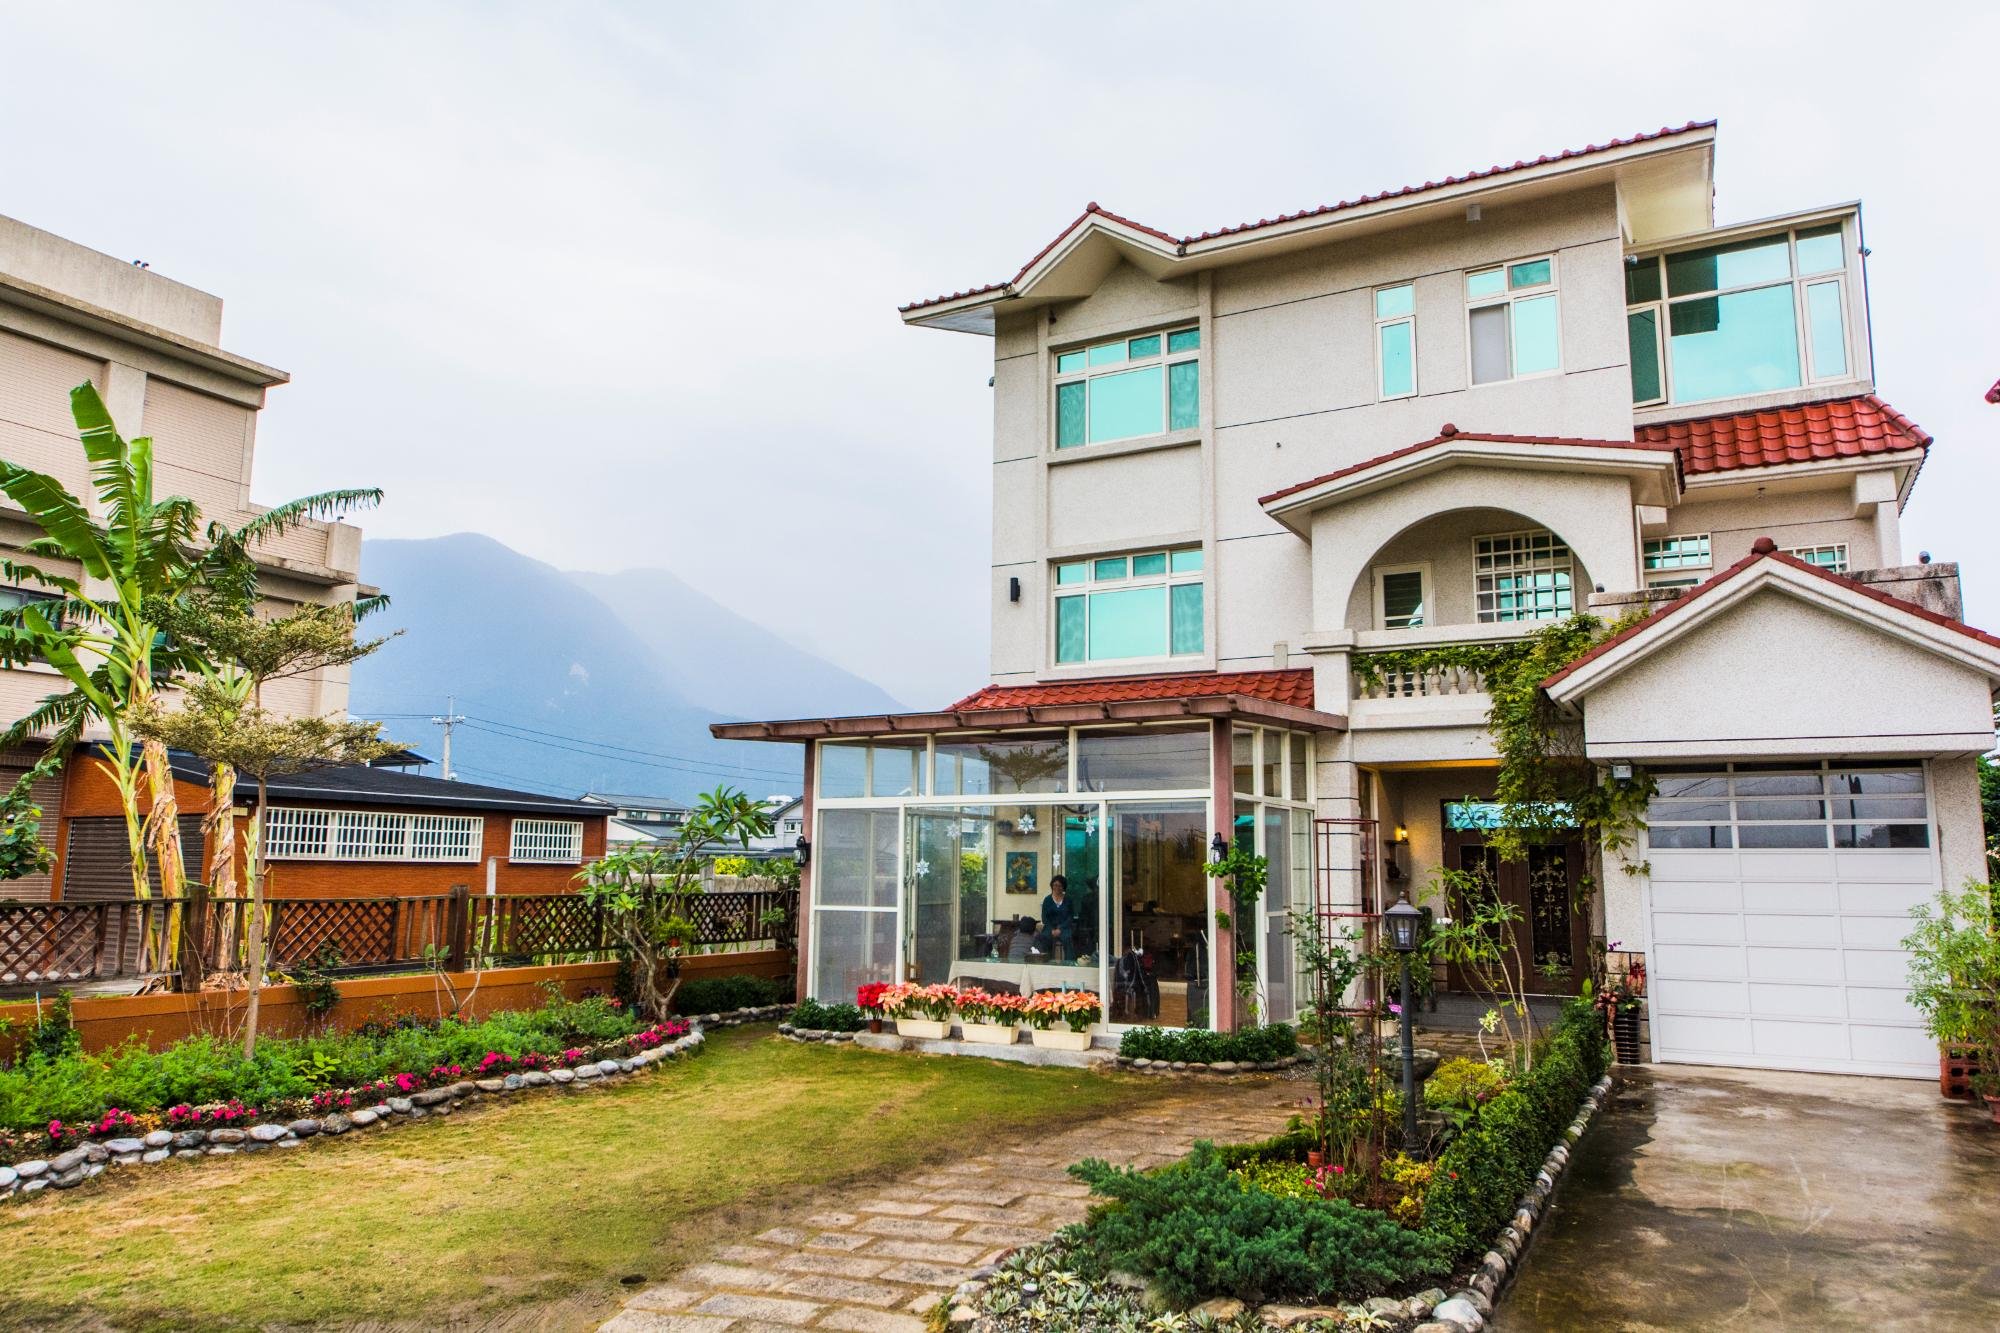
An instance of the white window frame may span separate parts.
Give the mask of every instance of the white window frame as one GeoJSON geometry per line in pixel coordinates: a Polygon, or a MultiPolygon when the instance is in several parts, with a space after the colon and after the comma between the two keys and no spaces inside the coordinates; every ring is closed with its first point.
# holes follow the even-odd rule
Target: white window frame
{"type": "Polygon", "coordinates": [[[1073,450],[1136,440],[1158,438],[1200,429],[1206,406],[1197,368],[1197,410],[1195,426],[1175,428],[1172,423],[1172,366],[1202,362],[1204,336],[1200,324],[1178,324],[1134,332],[1115,338],[1103,338],[1051,350],[1051,385],[1048,404],[1051,452],[1066,453],[1073,450]],[[1086,387],[1083,439],[1067,446],[1060,442],[1060,400],[1062,387],[1153,365],[1161,366],[1161,431],[1096,441],[1090,438],[1090,390],[1086,387]],[[1120,342],[1127,344],[1127,359],[1094,367],[1087,364],[1090,349],[1120,342]],[[1162,348],[1159,353],[1134,360],[1128,355],[1131,341],[1158,336],[1162,348]],[[1168,350],[1173,336],[1192,332],[1199,338],[1195,349],[1176,352],[1168,350]],[[1066,372],[1059,370],[1063,357],[1081,353],[1087,362],[1082,368],[1066,372]]]}
{"type": "MultiPolygon", "coordinates": [[[[1638,267],[1653,265],[1658,279],[1659,298],[1627,305],[1627,315],[1651,309],[1655,312],[1655,350],[1659,371],[1660,397],[1632,402],[1635,408],[1725,401],[1745,394],[1690,400],[1681,399],[1674,390],[1671,356],[1671,306],[1792,283],[1795,329],[1802,387],[1857,380],[1855,338],[1851,323],[1848,277],[1854,243],[1844,217],[1836,223],[1823,221],[1731,238],[1725,241],[1692,244],[1635,256],[1638,267]],[[1665,264],[1671,256],[1781,236],[1785,236],[1790,278],[1744,283],[1676,297],[1669,294],[1665,264]],[[1808,288],[1828,283],[1837,284],[1845,366],[1839,373],[1821,373],[1815,363],[1809,319],[1808,288]],[[1842,267],[1809,275],[1801,274],[1797,250],[1800,232],[1821,231],[1831,225],[1839,226],[1842,246],[1842,267]]],[[[1786,392],[1778,389],[1758,392],[1786,392]]]]}
{"type": "Polygon", "coordinates": [[[1681,772],[1673,776],[1727,781],[1724,791],[1691,796],[1654,796],[1645,815],[1650,849],[1654,829],[1684,828],[1729,829],[1729,847],[1668,848],[1673,851],[1731,851],[1751,856],[1832,850],[1840,855],[1918,850],[1914,847],[1867,847],[1838,841],[1841,828],[1899,825],[1924,828],[1924,847],[1935,849],[1939,842],[1935,824],[1936,806],[1926,761],[1847,761],[1832,759],[1780,768],[1719,763],[1712,771],[1681,772]],[[1891,794],[1859,795],[1842,792],[1833,784],[1835,775],[1856,772],[1916,773],[1920,778],[1919,790],[1899,796],[1891,794]],[[1824,827],[1827,841],[1816,847],[1744,846],[1744,829],[1824,827]],[[1739,790],[1739,781],[1763,778],[1798,778],[1810,776],[1818,778],[1818,793],[1763,793],[1739,790]],[[1921,801],[1922,814],[1871,814],[1841,813],[1840,801],[1887,803],[1893,800],[1921,801]],[[1754,807],[1784,802],[1821,803],[1819,815],[1744,817],[1745,803],[1754,807]],[[1704,818],[1691,817],[1701,806],[1726,806],[1726,814],[1704,818]]]}
{"type": "Polygon", "coordinates": [[[1849,569],[1849,545],[1844,542],[1816,544],[1788,549],[1786,553],[1815,567],[1834,574],[1845,575],[1849,569]],[[1817,558],[1824,552],[1831,557],[1828,561],[1817,558]]]}
{"type": "Polygon", "coordinates": [[[583,821],[534,817],[517,817],[511,821],[508,861],[514,864],[581,864],[583,821]]]}
{"type": "Polygon", "coordinates": [[[271,860],[315,860],[349,862],[404,861],[439,863],[477,863],[482,855],[484,816],[474,815],[403,812],[273,805],[266,811],[261,835],[265,840],[265,855],[271,860]]]}
{"type": "Polygon", "coordinates": [[[1106,663],[1137,664],[1156,662],[1191,662],[1206,658],[1209,642],[1210,592],[1205,585],[1203,591],[1202,647],[1192,652],[1172,653],[1173,587],[1208,583],[1208,553],[1202,546],[1192,545],[1119,554],[1113,553],[1051,561],[1049,576],[1050,585],[1048,651],[1050,662],[1058,668],[1089,667],[1106,663]],[[1122,658],[1094,658],[1089,655],[1090,593],[1099,587],[1095,572],[1097,561],[1125,559],[1128,571],[1126,578],[1105,580],[1102,591],[1159,586],[1167,587],[1165,632],[1166,654],[1122,658]],[[1084,657],[1073,661],[1060,659],[1059,601],[1067,597],[1082,597],[1085,611],[1084,657]],[[1166,573],[1159,575],[1136,575],[1129,572],[1132,561],[1150,555],[1165,555],[1166,573]],[[1201,570],[1177,573],[1173,570],[1173,556],[1195,551],[1202,555],[1201,570]],[[1083,564],[1088,575],[1083,583],[1060,584],[1056,576],[1060,566],[1083,564]]]}
{"type": "Polygon", "coordinates": [[[1576,561],[1574,551],[1564,539],[1549,529],[1533,528],[1498,533],[1478,534],[1473,539],[1473,596],[1475,623],[1485,624],[1508,623],[1534,623],[1563,619],[1576,613],[1576,561]],[[1552,556],[1546,563],[1530,559],[1522,569],[1508,571],[1515,573],[1537,573],[1545,566],[1549,572],[1566,571],[1569,577],[1569,608],[1556,610],[1551,615],[1500,615],[1497,602],[1502,595],[1498,589],[1483,595],[1478,584],[1483,576],[1496,576],[1498,571],[1481,571],[1480,559],[1493,553],[1479,550],[1482,543],[1546,537],[1552,545],[1561,549],[1564,559],[1558,563],[1552,556]],[[1481,606],[1481,596],[1491,597],[1496,603],[1491,612],[1481,606]]]}
{"type": "Polygon", "coordinates": [[[1465,307],[1464,330],[1465,375],[1468,389],[1561,375],[1564,367],[1562,345],[1562,306],[1559,256],[1553,253],[1526,256],[1465,270],[1461,278],[1461,292],[1465,307]],[[1521,301],[1545,296],[1554,298],[1556,317],[1556,364],[1548,369],[1522,374],[1516,371],[1515,333],[1512,306],[1521,301]],[[1473,375],[1472,315],[1475,310],[1507,305],[1506,326],[1509,373],[1504,378],[1475,382],[1473,375]],[[1501,272],[1504,283],[1511,283],[1510,273],[1514,267],[1544,261],[1550,264],[1549,282],[1515,290],[1510,284],[1498,293],[1475,297],[1469,292],[1472,278],[1482,273],[1501,272]]]}
{"type": "Polygon", "coordinates": [[[1379,566],[1374,569],[1375,621],[1377,627],[1383,629],[1399,629],[1418,628],[1435,623],[1434,587],[1431,564],[1427,561],[1402,564],[1379,566]],[[1415,573],[1420,576],[1422,613],[1415,623],[1391,626],[1386,604],[1386,580],[1389,575],[1415,573]]]}
{"type": "Polygon", "coordinates": [[[1656,586],[1671,580],[1667,578],[1655,579],[1654,575],[1671,576],[1690,569],[1709,569],[1713,567],[1713,545],[1711,532],[1669,534],[1661,537],[1642,539],[1642,567],[1651,582],[1656,586]],[[1697,558],[1690,558],[1679,553],[1653,549],[1671,543],[1691,543],[1697,541],[1702,544],[1702,554],[1697,558]],[[1657,556],[1672,563],[1652,563],[1657,556]]]}
{"type": "Polygon", "coordinates": [[[1416,336],[1415,289],[1414,279],[1375,288],[1371,294],[1371,311],[1374,315],[1373,348],[1378,401],[1391,401],[1419,396],[1419,380],[1416,336]],[[1393,394],[1387,391],[1384,381],[1385,368],[1382,352],[1384,331],[1400,325],[1408,325],[1411,351],[1410,364],[1410,387],[1407,391],[1393,394]],[[1411,311],[1407,314],[1385,317],[1379,314],[1382,293],[1408,288],[1411,295],[1411,311]]]}

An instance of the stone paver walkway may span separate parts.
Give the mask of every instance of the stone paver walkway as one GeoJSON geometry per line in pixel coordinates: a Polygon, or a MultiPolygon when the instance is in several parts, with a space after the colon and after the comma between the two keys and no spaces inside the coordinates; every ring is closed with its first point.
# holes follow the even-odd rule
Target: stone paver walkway
{"type": "Polygon", "coordinates": [[[1163,1100],[1040,1138],[985,1151],[856,1191],[812,1200],[801,1214],[741,1244],[726,1245],[659,1286],[640,1292],[603,1329],[605,1333],[769,1333],[779,1330],[848,1330],[854,1333],[923,1333],[923,1313],[977,1269],[1012,1248],[1039,1241],[1085,1214],[1087,1189],[1065,1174],[1070,1163],[1093,1156],[1121,1165],[1154,1166],[1181,1156],[1197,1138],[1239,1143],[1279,1131],[1309,1090],[1302,1082],[1266,1077],[1223,1080],[1188,1080],[1163,1100]]]}

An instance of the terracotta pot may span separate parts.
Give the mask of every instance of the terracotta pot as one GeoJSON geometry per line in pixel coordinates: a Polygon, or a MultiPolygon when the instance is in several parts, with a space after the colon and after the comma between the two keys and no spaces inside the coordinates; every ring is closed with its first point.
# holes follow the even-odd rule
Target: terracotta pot
{"type": "Polygon", "coordinates": [[[879,1017],[870,1017],[868,1020],[868,1031],[872,1034],[880,1034],[883,1030],[883,1020],[879,1017]]]}
{"type": "Polygon", "coordinates": [[[1321,1168],[1325,1165],[1324,1154],[1321,1150],[1308,1150],[1307,1155],[1307,1163],[1309,1167],[1316,1170],[1321,1168]]]}
{"type": "Polygon", "coordinates": [[[1984,1099],[1992,1119],[1996,1125],[2000,1125],[2000,1096],[1986,1095],[1984,1099]]]}

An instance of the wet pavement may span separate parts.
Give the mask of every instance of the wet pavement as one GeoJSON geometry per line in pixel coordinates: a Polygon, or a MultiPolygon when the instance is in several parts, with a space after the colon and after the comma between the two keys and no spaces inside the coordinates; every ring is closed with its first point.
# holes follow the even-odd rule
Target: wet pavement
{"type": "Polygon", "coordinates": [[[1940,1099],[1936,1083],[1674,1066],[1621,1067],[1619,1087],[1578,1147],[1556,1198],[1489,1327],[1503,1333],[1551,1330],[2000,1329],[2000,1130],[1981,1109],[1940,1099]]]}

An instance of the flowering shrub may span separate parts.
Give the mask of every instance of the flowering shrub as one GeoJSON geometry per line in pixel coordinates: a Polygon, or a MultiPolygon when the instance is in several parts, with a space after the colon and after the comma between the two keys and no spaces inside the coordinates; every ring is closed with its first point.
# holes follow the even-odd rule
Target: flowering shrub
{"type": "Polygon", "coordinates": [[[1024,996],[990,993],[974,987],[960,992],[957,1002],[957,1013],[964,1022],[1007,1025],[1024,1021],[1028,1001],[1024,996]]]}
{"type": "Polygon", "coordinates": [[[882,1012],[883,1006],[882,1000],[885,992],[890,989],[889,984],[876,982],[861,985],[857,990],[856,1004],[865,1014],[876,1015],[882,1012]]]}
{"type": "Polygon", "coordinates": [[[225,1127],[254,1119],[261,1113],[257,1108],[245,1106],[241,1101],[233,1099],[225,1103],[197,1106],[178,1104],[166,1110],[167,1127],[178,1129],[225,1127]]]}
{"type": "Polygon", "coordinates": [[[891,1017],[919,1017],[947,1023],[956,1011],[960,995],[960,990],[947,984],[918,985],[913,983],[899,983],[886,988],[879,998],[884,1012],[891,1017]]]}
{"type": "Polygon", "coordinates": [[[1074,1032],[1086,1032],[1102,1016],[1102,1004],[1097,992],[1080,990],[1038,992],[1024,1002],[1024,1012],[1029,1022],[1037,1029],[1048,1030],[1061,1020],[1074,1032]]]}

